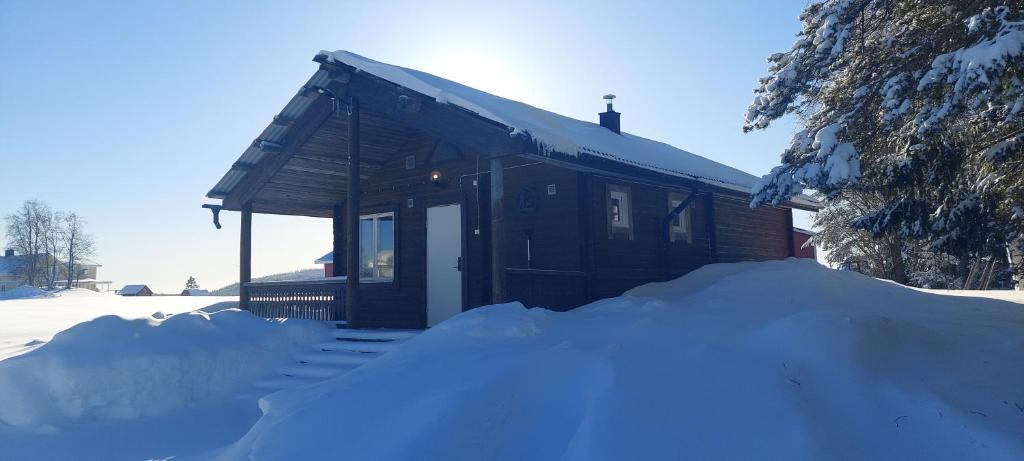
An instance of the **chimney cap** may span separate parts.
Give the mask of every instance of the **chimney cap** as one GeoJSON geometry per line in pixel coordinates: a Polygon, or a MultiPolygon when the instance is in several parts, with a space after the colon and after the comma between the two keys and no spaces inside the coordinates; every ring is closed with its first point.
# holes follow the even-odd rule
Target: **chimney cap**
{"type": "Polygon", "coordinates": [[[610,93],[603,96],[603,99],[607,100],[610,104],[612,101],[612,100],[616,98],[616,95],[610,93]]]}

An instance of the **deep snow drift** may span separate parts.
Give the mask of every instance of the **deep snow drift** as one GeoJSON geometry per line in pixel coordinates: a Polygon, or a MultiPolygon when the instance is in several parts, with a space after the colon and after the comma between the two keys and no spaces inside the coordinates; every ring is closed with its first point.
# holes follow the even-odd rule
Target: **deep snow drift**
{"type": "Polygon", "coordinates": [[[43,298],[55,296],[51,293],[36,287],[27,285],[22,285],[5,292],[0,292],[0,300],[22,299],[43,298]]]}
{"type": "Polygon", "coordinates": [[[98,293],[83,289],[71,289],[49,293],[45,296],[22,297],[0,300],[0,360],[27,352],[50,340],[55,334],[79,323],[107,315],[116,315],[126,318],[148,318],[153,314],[159,312],[164,315],[191,311],[216,304],[221,308],[237,306],[237,297],[190,297],[168,296],[132,297],[117,296],[112,293],[98,293]]]}
{"type": "MultiPolygon", "coordinates": [[[[0,361],[0,459],[145,459],[198,454],[227,444],[241,436],[258,416],[256,399],[260,395],[251,395],[253,382],[267,375],[297,352],[330,336],[326,323],[304,320],[269,321],[235,309],[218,310],[213,305],[206,310],[179,314],[162,314],[143,319],[128,319],[111,315],[84,322],[57,334],[51,341],[26,354],[0,361]]],[[[104,295],[96,301],[108,301],[104,295]]]]}
{"type": "Polygon", "coordinates": [[[418,336],[399,349],[348,374],[309,388],[279,392],[260,400],[265,415],[244,438],[220,455],[225,459],[749,459],[1021,459],[1024,454],[1024,310],[1021,305],[996,300],[928,294],[849,272],[832,271],[807,260],[708,266],[676,281],[639,287],[622,297],[601,301],[567,313],[525,308],[515,303],[477,309],[458,316],[418,336]]]}
{"type": "Polygon", "coordinates": [[[130,419],[158,414],[212,399],[224,399],[247,389],[250,384],[287,360],[297,349],[327,336],[327,326],[320,322],[297,320],[282,322],[267,321],[235,308],[211,313],[199,311],[171,316],[165,319],[126,319],[111,315],[80,324],[58,334],[49,342],[31,353],[0,362],[0,423],[18,427],[51,428],[76,422],[130,419]]]}

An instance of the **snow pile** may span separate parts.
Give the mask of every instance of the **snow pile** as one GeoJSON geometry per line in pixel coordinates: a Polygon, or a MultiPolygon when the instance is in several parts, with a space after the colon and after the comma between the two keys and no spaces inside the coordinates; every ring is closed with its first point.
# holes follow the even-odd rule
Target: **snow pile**
{"type": "Polygon", "coordinates": [[[516,303],[480,308],[455,317],[409,341],[405,346],[348,374],[309,388],[280,392],[260,400],[265,414],[247,435],[220,455],[225,459],[321,459],[338,452],[341,439],[346,459],[1019,459],[1024,450],[1024,377],[1019,356],[1024,347],[1024,310],[1020,305],[992,300],[929,294],[848,272],[834,271],[804,260],[707,266],[675,281],[651,285],[565,313],[525,308],[516,303]]]}
{"type": "Polygon", "coordinates": [[[50,429],[71,423],[128,419],[155,415],[206,401],[226,398],[248,387],[252,382],[286,361],[298,348],[326,336],[326,327],[321,322],[303,321],[272,322],[235,309],[229,309],[211,313],[197,312],[175,315],[162,321],[151,319],[127,319],[110,315],[80,324],[58,334],[48,343],[29,353],[0,362],[0,423],[25,428],[50,429]]]}
{"type": "Polygon", "coordinates": [[[0,292],[0,300],[28,299],[37,298],[45,298],[54,296],[52,293],[30,285],[23,285],[5,292],[0,292]]]}

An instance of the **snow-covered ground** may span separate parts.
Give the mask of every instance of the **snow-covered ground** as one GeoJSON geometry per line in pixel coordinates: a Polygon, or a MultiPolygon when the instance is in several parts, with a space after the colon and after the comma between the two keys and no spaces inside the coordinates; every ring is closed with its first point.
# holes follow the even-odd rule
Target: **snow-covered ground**
{"type": "Polygon", "coordinates": [[[975,297],[993,299],[1007,301],[1024,304],[1024,291],[1018,290],[944,290],[919,289],[922,291],[941,295],[975,297]]]}
{"type": "Polygon", "coordinates": [[[0,342],[9,358],[0,362],[0,460],[90,459],[105,460],[197,456],[232,442],[246,432],[260,415],[252,383],[267,375],[301,349],[328,336],[328,326],[320,322],[296,320],[268,321],[235,309],[236,297],[123,297],[73,289],[52,297],[0,301],[0,342]]]}
{"type": "MultiPolygon", "coordinates": [[[[223,307],[237,306],[237,297],[186,297],[174,296],[124,297],[109,293],[98,293],[83,289],[64,290],[54,297],[43,295],[37,290],[30,293],[24,286],[14,290],[26,298],[16,299],[0,299],[0,360],[26,352],[48,341],[57,333],[79,323],[105,315],[116,315],[127,318],[147,318],[158,311],[167,314],[187,312],[219,303],[223,307]]],[[[13,295],[10,291],[4,295],[13,295]]]]}
{"type": "Polygon", "coordinates": [[[642,286],[622,296],[561,313],[509,304],[485,307],[461,314],[351,372],[314,385],[277,392],[257,401],[241,391],[257,372],[240,372],[239,359],[263,372],[280,358],[269,351],[290,351],[321,334],[310,322],[269,322],[236,310],[133,322],[104,319],[75,327],[37,350],[0,363],[1,459],[129,459],[152,458],[241,460],[350,459],[1024,459],[1024,304],[973,296],[951,296],[914,290],[849,272],[834,271],[807,260],[711,265],[672,282],[642,286]]]}

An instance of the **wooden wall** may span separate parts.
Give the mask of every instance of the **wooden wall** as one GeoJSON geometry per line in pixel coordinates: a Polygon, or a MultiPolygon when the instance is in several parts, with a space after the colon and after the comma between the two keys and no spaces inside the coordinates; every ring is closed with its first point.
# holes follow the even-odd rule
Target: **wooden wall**
{"type": "Polygon", "coordinates": [[[715,211],[717,234],[717,262],[734,262],[739,261],[783,259],[790,256],[791,240],[791,210],[770,206],[762,206],[755,209],[750,209],[748,200],[715,195],[715,211]]]}
{"type": "MultiPolygon", "coordinates": [[[[508,158],[505,162],[505,258],[509,269],[506,296],[527,305],[566,309],[603,298],[617,296],[638,285],[677,277],[711,262],[777,259],[789,256],[790,209],[770,207],[750,209],[745,200],[702,191],[690,206],[692,241],[680,240],[668,243],[667,257],[662,226],[669,211],[669,193],[676,193],[685,199],[692,191],[683,187],[671,188],[576,171],[526,158],[508,158]],[[632,239],[610,235],[607,214],[608,186],[629,186],[631,197],[632,239]],[[554,185],[554,194],[548,194],[548,185],[554,185]],[[527,239],[531,257],[527,258],[527,239]]],[[[490,228],[488,163],[482,163],[478,177],[476,156],[464,153],[461,159],[434,163],[429,159],[437,144],[435,140],[426,136],[403,147],[404,154],[416,156],[416,168],[407,171],[403,154],[363,180],[362,214],[395,211],[398,261],[395,284],[365,285],[359,314],[365,327],[423,328],[426,323],[426,210],[429,206],[456,203],[462,204],[465,266],[463,299],[465,309],[490,303],[489,244],[490,228]],[[441,170],[448,184],[439,188],[428,180],[431,170],[441,170]],[[406,205],[409,198],[414,200],[413,208],[406,205]]]]}
{"type": "MultiPolygon", "coordinates": [[[[482,288],[487,261],[483,260],[482,241],[483,235],[474,232],[478,216],[477,199],[477,186],[473,185],[477,164],[475,155],[463,152],[460,159],[432,161],[431,157],[437,144],[437,140],[426,135],[404,145],[400,155],[384,164],[382,168],[362,181],[361,214],[377,213],[392,211],[396,213],[396,275],[394,283],[364,284],[358,316],[365,327],[424,328],[426,324],[426,207],[456,203],[461,204],[463,215],[464,255],[467,275],[463,293],[464,306],[476,306],[484,304],[482,288]],[[443,188],[430,182],[429,175],[434,169],[443,173],[446,183],[443,188]],[[406,155],[414,155],[416,166],[410,170],[405,167],[406,155]],[[413,198],[413,206],[409,207],[407,201],[413,198]]],[[[337,265],[338,275],[343,275],[344,265],[337,265]]],[[[344,255],[337,255],[335,261],[344,260],[344,255]]]]}

